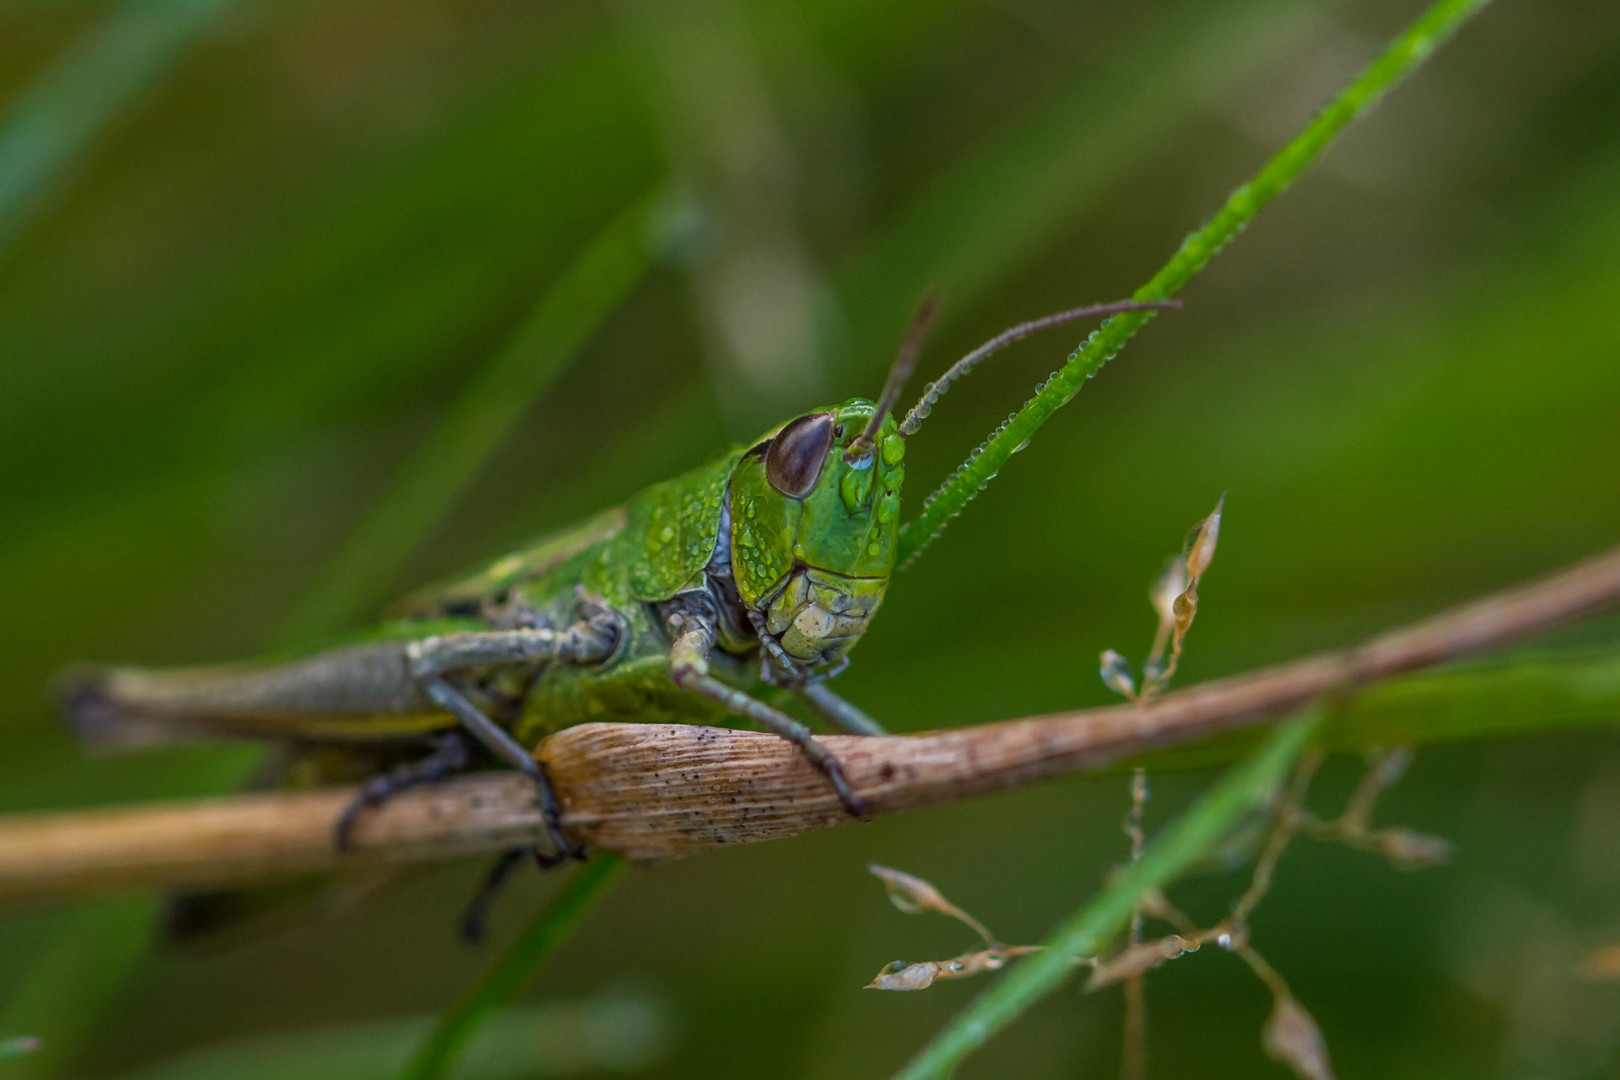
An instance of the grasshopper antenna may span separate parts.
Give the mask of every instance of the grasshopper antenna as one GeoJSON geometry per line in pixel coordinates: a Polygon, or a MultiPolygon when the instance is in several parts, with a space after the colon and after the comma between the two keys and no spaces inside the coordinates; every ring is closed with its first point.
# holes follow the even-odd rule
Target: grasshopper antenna
{"type": "Polygon", "coordinates": [[[928,384],[923,395],[907,414],[898,428],[903,437],[915,433],[953,381],[968,374],[978,362],[1012,344],[1042,330],[1092,318],[1111,316],[1122,312],[1168,310],[1181,308],[1181,301],[1172,299],[1145,301],[1124,301],[1078,307],[1018,324],[980,346],[957,361],[938,379],[928,384]]]}
{"type": "Polygon", "coordinates": [[[938,316],[940,306],[939,293],[931,292],[924,297],[898,350],[872,418],[864,431],[850,443],[845,452],[845,461],[854,462],[871,454],[877,433],[884,419],[894,407],[905,384],[914,369],[922,347],[938,316]]]}

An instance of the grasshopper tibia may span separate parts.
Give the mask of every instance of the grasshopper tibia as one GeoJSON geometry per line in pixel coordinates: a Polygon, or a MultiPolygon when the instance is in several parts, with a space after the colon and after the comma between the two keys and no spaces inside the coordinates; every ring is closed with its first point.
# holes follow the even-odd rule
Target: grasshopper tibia
{"type": "Polygon", "coordinates": [[[795,745],[809,762],[827,777],[847,811],[856,817],[865,817],[869,811],[865,801],[855,794],[835,757],[816,741],[808,728],[784,713],[742,691],[729,686],[709,674],[707,656],[716,641],[717,629],[712,618],[693,612],[686,612],[670,620],[676,635],[670,654],[671,679],[681,688],[717,701],[733,714],[752,720],[795,745]]]}

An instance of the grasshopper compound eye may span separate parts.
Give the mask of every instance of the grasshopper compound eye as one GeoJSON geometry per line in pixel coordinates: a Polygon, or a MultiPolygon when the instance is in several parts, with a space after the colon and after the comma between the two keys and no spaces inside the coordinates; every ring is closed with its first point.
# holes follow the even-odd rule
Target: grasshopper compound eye
{"type": "Polygon", "coordinates": [[[766,478],[777,491],[792,498],[803,498],[813,490],[819,478],[833,438],[834,416],[829,413],[813,413],[792,421],[772,440],[765,462],[766,478]]]}

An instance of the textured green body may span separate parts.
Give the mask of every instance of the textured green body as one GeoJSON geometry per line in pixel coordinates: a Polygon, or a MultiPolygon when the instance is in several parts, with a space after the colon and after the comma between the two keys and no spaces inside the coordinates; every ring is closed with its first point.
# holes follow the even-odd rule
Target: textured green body
{"type": "Polygon", "coordinates": [[[561,634],[601,623],[611,651],[605,660],[500,662],[458,670],[455,681],[473,705],[531,747],[553,730],[592,720],[723,723],[732,715],[723,702],[679,686],[671,674],[672,626],[701,613],[714,638],[699,662],[708,676],[749,695],[837,672],[877,608],[894,562],[904,447],[891,417],[874,424],[872,402],[855,399],[770,431],[751,447],[735,447],[685,474],[644,489],[627,503],[396,605],[387,621],[339,642],[253,664],[179,670],[101,669],[72,673],[64,681],[64,710],[91,741],[132,744],[172,735],[207,733],[311,743],[389,741],[454,728],[457,720],[432,702],[409,672],[411,649],[459,633],[545,628],[561,634]],[[808,423],[816,432],[814,453],[797,461],[814,469],[804,490],[770,475],[772,452],[792,444],[808,423]],[[856,442],[870,424],[876,439],[856,442]]]}
{"type": "MultiPolygon", "coordinates": [[[[763,455],[736,447],[684,475],[646,488],[625,506],[501,559],[480,572],[408,601],[404,613],[421,618],[465,614],[476,604],[498,600],[530,612],[545,624],[561,628],[580,616],[582,600],[608,608],[622,618],[623,635],[612,658],[593,666],[549,665],[532,682],[509,688],[522,702],[521,713],[508,723],[525,746],[560,728],[593,720],[723,723],[730,717],[722,705],[676,687],[669,675],[669,638],[652,605],[704,587],[705,572],[718,543],[729,491],[731,569],[742,600],[751,607],[766,605],[774,594],[800,603],[814,596],[830,607],[851,595],[867,617],[880,600],[894,561],[904,445],[888,420],[872,460],[860,468],[834,470],[837,480],[820,484],[804,500],[784,498],[766,480],[763,455]]],[[[729,685],[755,694],[762,686],[755,640],[733,652],[721,647],[709,655],[710,673],[729,685]]],[[[839,413],[852,427],[871,416],[871,403],[858,399],[842,406],[839,413]]]]}
{"type": "MultiPolygon", "coordinates": [[[[608,662],[592,666],[549,665],[522,694],[522,713],[511,725],[520,742],[530,746],[552,731],[585,721],[631,717],[652,722],[724,722],[727,714],[720,705],[680,690],[669,679],[668,636],[655,621],[649,604],[668,599],[700,580],[717,541],[727,487],[743,449],[735,448],[691,472],[645,489],[628,503],[504,557],[475,574],[413,596],[395,609],[407,619],[391,625],[405,630],[412,622],[459,614],[497,600],[529,610],[546,624],[562,628],[577,618],[582,596],[615,612],[623,619],[624,637],[608,662]]],[[[717,657],[715,675],[745,690],[759,681],[749,675],[756,666],[732,657],[717,657]]]]}
{"type": "MultiPolygon", "coordinates": [[[[669,599],[686,588],[697,588],[717,541],[727,485],[742,451],[738,448],[687,474],[643,490],[625,509],[623,527],[598,539],[515,587],[514,595],[558,625],[565,625],[578,605],[578,591],[618,613],[624,620],[625,638],[609,662],[586,667],[553,664],[529,692],[515,735],[528,746],[551,731],[588,720],[632,717],[650,722],[723,722],[728,715],[719,704],[678,689],[669,678],[669,641],[664,629],[656,624],[649,604],[669,599]]],[[[732,685],[749,690],[757,683],[755,664],[717,653],[713,673],[732,685]]]]}

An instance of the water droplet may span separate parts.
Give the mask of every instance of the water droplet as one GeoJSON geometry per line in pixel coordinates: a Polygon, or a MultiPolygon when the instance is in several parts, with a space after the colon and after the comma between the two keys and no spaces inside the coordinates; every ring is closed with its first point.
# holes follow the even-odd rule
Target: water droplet
{"type": "Polygon", "coordinates": [[[676,534],[675,529],[671,526],[665,525],[659,534],[659,538],[662,542],[668,543],[674,540],[676,534]]]}

